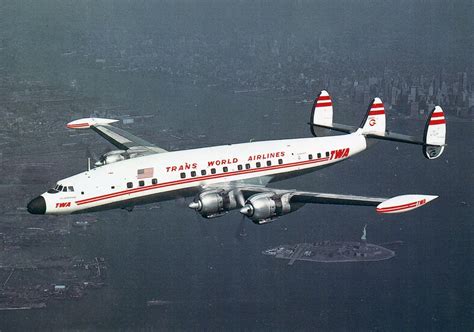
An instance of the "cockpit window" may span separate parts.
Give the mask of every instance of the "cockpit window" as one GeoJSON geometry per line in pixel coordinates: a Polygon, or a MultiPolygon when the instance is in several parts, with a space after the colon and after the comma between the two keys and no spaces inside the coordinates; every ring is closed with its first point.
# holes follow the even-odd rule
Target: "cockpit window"
{"type": "Polygon", "coordinates": [[[53,188],[49,189],[47,192],[51,194],[57,193],[60,192],[74,192],[74,187],[72,186],[66,186],[58,185],[58,184],[53,188]]]}

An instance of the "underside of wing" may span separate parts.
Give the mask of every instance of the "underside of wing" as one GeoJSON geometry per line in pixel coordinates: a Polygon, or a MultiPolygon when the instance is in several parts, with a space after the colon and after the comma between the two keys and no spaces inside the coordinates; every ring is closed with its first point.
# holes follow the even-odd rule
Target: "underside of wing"
{"type": "Polygon", "coordinates": [[[291,194],[290,202],[299,203],[333,204],[344,205],[376,206],[389,198],[374,197],[362,196],[350,195],[332,194],[326,193],[304,192],[296,191],[291,194]]]}
{"type": "Polygon", "coordinates": [[[438,197],[431,195],[402,195],[391,198],[322,193],[270,188],[264,186],[229,183],[223,186],[204,188],[189,207],[194,209],[204,217],[209,218],[219,217],[231,210],[237,209],[255,223],[262,224],[274,221],[279,217],[295,211],[306,204],[326,204],[368,206],[375,206],[378,213],[399,213],[413,210],[426,204],[438,197]]]}

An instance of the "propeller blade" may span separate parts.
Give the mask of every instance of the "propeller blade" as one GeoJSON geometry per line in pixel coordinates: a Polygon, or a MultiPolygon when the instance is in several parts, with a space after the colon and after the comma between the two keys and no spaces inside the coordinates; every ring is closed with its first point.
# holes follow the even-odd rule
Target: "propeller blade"
{"type": "Polygon", "coordinates": [[[247,238],[247,233],[245,227],[246,222],[245,217],[245,215],[242,215],[242,217],[236,232],[235,236],[237,240],[243,240],[246,236],[247,238]]]}
{"type": "Polygon", "coordinates": [[[240,207],[243,207],[245,204],[245,199],[241,190],[236,189],[234,192],[234,193],[236,200],[240,207]]]}

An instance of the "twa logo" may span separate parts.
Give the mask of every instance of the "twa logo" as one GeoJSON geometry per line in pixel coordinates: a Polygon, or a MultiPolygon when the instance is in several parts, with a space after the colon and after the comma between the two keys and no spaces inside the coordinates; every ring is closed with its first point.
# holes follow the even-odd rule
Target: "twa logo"
{"type": "Polygon", "coordinates": [[[56,203],[56,208],[64,208],[69,207],[71,206],[71,202],[62,202],[60,203],[56,203]]]}
{"type": "Polygon", "coordinates": [[[330,156],[329,160],[338,159],[344,158],[349,156],[350,149],[348,148],[343,148],[345,149],[332,150],[330,156]]]}

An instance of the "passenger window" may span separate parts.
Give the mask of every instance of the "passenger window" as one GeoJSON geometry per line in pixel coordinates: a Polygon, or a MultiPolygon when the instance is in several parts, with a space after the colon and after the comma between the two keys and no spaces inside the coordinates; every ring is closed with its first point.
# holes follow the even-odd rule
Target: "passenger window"
{"type": "Polygon", "coordinates": [[[68,186],[68,191],[73,192],[74,192],[74,190],[73,186],[68,186]]]}
{"type": "Polygon", "coordinates": [[[195,177],[196,175],[196,171],[191,171],[191,177],[195,177]]]}
{"type": "Polygon", "coordinates": [[[267,166],[271,166],[272,164],[270,160],[269,160],[266,162],[267,166]]]}
{"type": "Polygon", "coordinates": [[[317,157],[320,158],[321,158],[321,153],[317,153],[317,157]]]}
{"type": "Polygon", "coordinates": [[[201,175],[204,175],[202,176],[206,175],[207,171],[206,173],[206,170],[201,170],[201,175]]]}
{"type": "Polygon", "coordinates": [[[216,169],[215,168],[211,168],[211,174],[215,174],[216,173],[216,169]]]}
{"type": "Polygon", "coordinates": [[[155,178],[152,179],[152,184],[154,185],[158,183],[157,179],[155,178]]]}
{"type": "Polygon", "coordinates": [[[223,172],[228,172],[228,167],[223,167],[223,172]]]}
{"type": "Polygon", "coordinates": [[[242,170],[243,169],[242,165],[238,165],[238,170],[242,170]]]}
{"type": "Polygon", "coordinates": [[[278,159],[278,164],[281,164],[279,165],[283,164],[283,160],[282,159],[278,159]]]}
{"type": "Polygon", "coordinates": [[[83,192],[82,190],[81,195],[84,195],[84,191],[83,192]]]}
{"type": "Polygon", "coordinates": [[[128,182],[127,184],[127,188],[133,188],[133,183],[132,182],[128,182]]]}
{"type": "Polygon", "coordinates": [[[183,180],[186,176],[186,175],[183,171],[181,174],[180,172],[180,176],[183,180]]]}
{"type": "Polygon", "coordinates": [[[312,160],[313,159],[313,155],[311,154],[309,154],[308,157],[309,160],[312,160]]]}
{"type": "Polygon", "coordinates": [[[256,165],[257,168],[261,167],[261,163],[259,162],[257,162],[256,165]]]}
{"type": "Polygon", "coordinates": [[[330,153],[328,152],[326,152],[326,157],[329,157],[330,153]]]}
{"type": "Polygon", "coordinates": [[[246,169],[250,169],[251,167],[251,165],[250,164],[246,164],[245,167],[246,169]]]}
{"type": "Polygon", "coordinates": [[[139,182],[139,186],[144,186],[145,184],[144,180],[140,180],[139,182]]]}
{"type": "Polygon", "coordinates": [[[111,186],[111,189],[115,189],[115,186],[111,186]]]}

